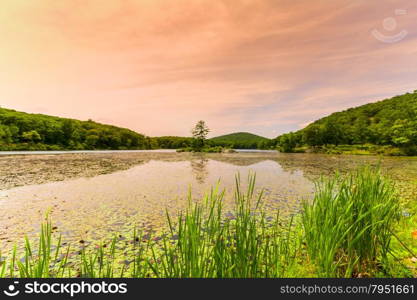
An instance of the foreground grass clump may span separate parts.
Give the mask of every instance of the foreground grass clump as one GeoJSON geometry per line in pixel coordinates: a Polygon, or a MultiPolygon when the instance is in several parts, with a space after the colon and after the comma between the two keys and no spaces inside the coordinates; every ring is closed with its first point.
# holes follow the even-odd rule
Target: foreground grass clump
{"type": "Polygon", "coordinates": [[[305,202],[303,211],[293,219],[283,218],[266,212],[262,205],[262,193],[255,190],[255,176],[249,177],[246,189],[242,188],[240,178],[236,177],[235,204],[231,212],[223,207],[224,192],[215,187],[199,202],[193,202],[190,194],[188,208],[174,217],[167,213],[167,228],[162,235],[149,237],[135,230],[129,240],[114,239],[111,243],[102,244],[96,248],[86,248],[75,250],[70,246],[62,247],[60,237],[55,237],[50,221],[43,225],[37,248],[27,240],[22,254],[15,250],[7,261],[1,263],[0,277],[130,277],[187,278],[191,277],[208,278],[335,277],[370,276],[396,276],[389,267],[392,260],[391,240],[395,235],[393,231],[399,217],[399,201],[392,186],[378,171],[362,169],[343,178],[338,177],[319,181],[313,202],[305,202]]]}
{"type": "Polygon", "coordinates": [[[400,216],[399,198],[389,181],[384,178],[379,172],[365,168],[343,178],[336,177],[332,179],[326,179],[319,182],[316,186],[316,193],[312,204],[305,203],[302,218],[308,252],[317,267],[318,274],[322,276],[341,277],[346,277],[375,274],[382,263],[388,259],[394,228],[398,221],[400,216]]]}
{"type": "Polygon", "coordinates": [[[281,277],[290,275],[296,262],[298,250],[300,246],[298,236],[292,230],[291,223],[284,227],[280,223],[278,217],[268,222],[263,211],[260,207],[262,194],[254,195],[255,178],[251,176],[246,193],[242,192],[239,180],[236,181],[235,201],[235,210],[225,218],[222,204],[223,194],[214,189],[204,200],[203,204],[191,204],[188,210],[183,214],[179,214],[176,227],[168,215],[170,231],[167,237],[163,239],[161,256],[154,255],[154,261],[159,261],[159,268],[151,265],[152,270],[157,277],[203,277],[232,278],[243,277],[247,278],[258,277],[281,277]],[[169,244],[173,238],[177,240],[173,243],[169,244]]]}

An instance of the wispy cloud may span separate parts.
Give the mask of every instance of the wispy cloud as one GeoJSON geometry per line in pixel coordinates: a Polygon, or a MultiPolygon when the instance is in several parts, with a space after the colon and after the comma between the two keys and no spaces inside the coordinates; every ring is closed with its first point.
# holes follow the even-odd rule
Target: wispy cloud
{"type": "Polygon", "coordinates": [[[0,35],[0,105],[28,111],[41,112],[84,119],[108,120],[117,125],[125,126],[150,135],[188,135],[194,121],[205,119],[212,129],[212,135],[245,130],[269,136],[292,130],[334,111],[416,89],[415,80],[417,73],[417,27],[416,23],[417,5],[413,0],[383,0],[377,1],[355,0],[216,0],[127,0],[121,1],[81,0],[45,1],[2,0],[0,35]],[[389,37],[406,28],[406,38],[394,44],[382,43],[371,34],[374,28],[389,37]],[[384,20],[390,17],[394,18],[396,27],[389,31],[383,25],[384,20]],[[395,15],[395,9],[406,9],[406,15],[395,15]]]}

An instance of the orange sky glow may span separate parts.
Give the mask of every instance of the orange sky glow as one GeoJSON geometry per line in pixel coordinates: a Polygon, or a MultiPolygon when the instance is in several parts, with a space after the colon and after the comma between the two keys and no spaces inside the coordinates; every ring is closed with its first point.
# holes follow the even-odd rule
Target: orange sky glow
{"type": "Polygon", "coordinates": [[[96,121],[126,127],[150,136],[171,135],[188,136],[193,125],[200,119],[205,120],[212,131],[211,136],[240,131],[247,131],[270,137],[301,128],[310,122],[333,112],[417,89],[417,1],[411,0],[97,0],[0,0],[0,106],[28,112],[49,114],[85,120],[90,118],[96,121]]]}

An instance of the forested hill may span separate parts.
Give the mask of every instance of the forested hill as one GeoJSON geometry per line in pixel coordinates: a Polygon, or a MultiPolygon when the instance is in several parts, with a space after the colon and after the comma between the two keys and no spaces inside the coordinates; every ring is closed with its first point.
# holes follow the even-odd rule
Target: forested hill
{"type": "MultiPolygon", "coordinates": [[[[15,111],[10,109],[0,108],[0,151],[17,150],[105,150],[150,149],[176,149],[190,147],[193,145],[193,138],[189,137],[176,137],[172,136],[158,137],[147,137],[128,129],[99,123],[92,121],[83,121],[40,114],[33,114],[15,111]]],[[[211,139],[207,143],[211,146],[220,146],[246,149],[253,148],[269,148],[271,140],[249,133],[236,133],[211,139]]]]}
{"type": "Polygon", "coordinates": [[[368,104],[340,112],[334,113],[315,122],[303,129],[294,133],[285,134],[277,138],[278,145],[289,150],[294,147],[306,145],[310,146],[335,145],[357,145],[362,144],[385,145],[389,145],[413,152],[416,148],[417,142],[417,90],[416,92],[394,97],[390,99],[368,104]]]}
{"type": "Polygon", "coordinates": [[[150,148],[150,139],[131,130],[114,126],[97,123],[93,121],[82,121],[38,114],[31,114],[8,109],[0,108],[0,150],[60,150],[64,149],[68,150],[119,149],[145,149],[150,148]]]}
{"type": "Polygon", "coordinates": [[[257,135],[245,132],[237,132],[239,133],[234,133],[226,135],[215,137],[209,140],[210,144],[218,146],[228,147],[236,149],[255,149],[270,148],[270,139],[257,135]]]}

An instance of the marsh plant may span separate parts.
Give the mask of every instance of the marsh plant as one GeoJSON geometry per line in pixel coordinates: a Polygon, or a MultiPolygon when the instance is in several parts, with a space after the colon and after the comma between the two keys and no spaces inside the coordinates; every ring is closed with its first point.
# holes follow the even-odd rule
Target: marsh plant
{"type": "Polygon", "coordinates": [[[15,249],[7,260],[3,261],[0,271],[1,277],[106,277],[211,278],[328,277],[375,276],[385,272],[389,276],[387,265],[391,251],[391,242],[395,225],[400,216],[398,197],[390,182],[382,176],[378,170],[363,168],[344,177],[337,176],[332,179],[322,179],[317,183],[314,200],[305,202],[300,214],[292,218],[280,218],[279,214],[272,215],[263,208],[263,193],[255,188],[255,175],[249,175],[246,188],[242,188],[240,177],[236,176],[235,199],[234,208],[230,211],[223,206],[224,193],[217,184],[200,202],[193,201],[190,194],[187,209],[174,216],[166,213],[167,227],[163,234],[147,238],[140,231],[134,230],[128,242],[115,238],[109,243],[104,243],[93,249],[84,248],[74,252],[71,246],[62,247],[61,237],[56,237],[49,219],[42,227],[36,251],[27,238],[24,247],[24,253],[20,253],[15,249]]]}
{"type": "Polygon", "coordinates": [[[368,168],[364,168],[342,178],[338,175],[331,179],[322,179],[316,185],[316,192],[312,203],[305,203],[302,218],[305,239],[309,255],[317,267],[318,274],[322,276],[341,277],[339,276],[350,277],[356,275],[367,275],[376,272],[381,262],[388,259],[394,228],[400,216],[400,207],[399,198],[391,183],[377,171],[368,168]]]}

